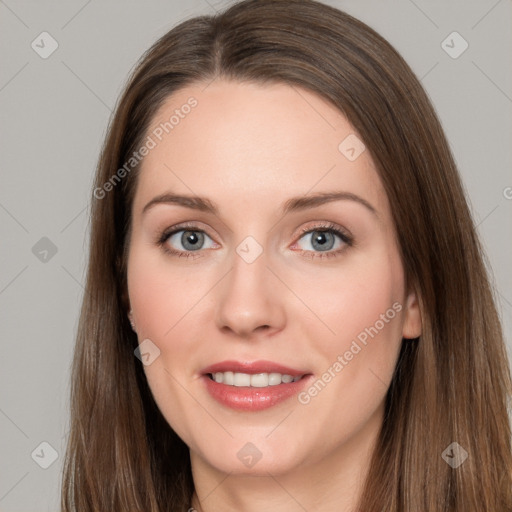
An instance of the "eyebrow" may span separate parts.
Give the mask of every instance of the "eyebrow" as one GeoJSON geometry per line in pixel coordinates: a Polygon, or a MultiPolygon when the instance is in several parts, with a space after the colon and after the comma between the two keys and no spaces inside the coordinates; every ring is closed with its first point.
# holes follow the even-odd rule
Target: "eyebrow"
{"type": "MultiPolygon", "coordinates": [[[[373,214],[378,217],[377,210],[367,201],[363,198],[355,194],[344,191],[338,191],[334,192],[326,192],[291,198],[284,203],[282,210],[283,215],[291,212],[300,211],[316,207],[335,201],[344,200],[348,200],[356,202],[362,205],[366,208],[373,214]]],[[[213,214],[218,216],[218,208],[213,202],[206,198],[197,196],[180,195],[169,192],[155,197],[146,204],[141,212],[144,214],[150,209],[159,204],[173,204],[213,214]]]]}

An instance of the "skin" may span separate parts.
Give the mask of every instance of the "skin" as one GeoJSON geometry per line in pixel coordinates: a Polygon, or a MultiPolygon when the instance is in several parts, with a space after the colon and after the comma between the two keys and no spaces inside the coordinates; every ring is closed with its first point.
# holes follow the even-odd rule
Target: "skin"
{"type": "MultiPolygon", "coordinates": [[[[144,158],[134,200],[128,267],[128,291],[139,342],[149,338],[160,350],[160,356],[144,369],[155,400],[170,425],[189,447],[196,491],[192,504],[196,510],[293,511],[298,510],[352,511],[357,501],[383,416],[385,398],[403,339],[421,335],[421,319],[416,294],[406,287],[388,200],[368,150],[351,162],[338,149],[340,142],[356,131],[335,107],[310,91],[282,84],[262,85],[217,79],[211,85],[197,84],[174,93],[160,109],[151,127],[165,121],[193,95],[199,104],[144,158]],[[347,351],[358,334],[374,324],[397,302],[402,309],[305,405],[295,397],[260,412],[236,411],[218,403],[207,393],[200,378],[201,370],[212,363],[233,359],[241,361],[269,360],[312,373],[315,381],[347,351]],[[203,247],[188,258],[167,254],[156,241],[166,229],[187,221],[206,233],[203,247]],[[282,204],[292,197],[343,190],[358,195],[375,207],[376,214],[354,200],[338,200],[282,216],[282,204]],[[312,245],[312,233],[301,234],[301,228],[320,228],[327,222],[334,223],[355,238],[352,247],[336,236],[331,253],[343,249],[336,257],[321,257],[323,252],[312,245]],[[173,204],[157,204],[142,214],[143,207],[157,195],[167,192],[205,197],[218,206],[218,215],[173,204]],[[235,250],[248,235],[253,237],[264,252],[249,265],[235,250]],[[262,457],[253,467],[246,467],[236,455],[248,441],[257,447],[262,457]]],[[[185,252],[180,233],[165,242],[168,247],[185,252]]]]}

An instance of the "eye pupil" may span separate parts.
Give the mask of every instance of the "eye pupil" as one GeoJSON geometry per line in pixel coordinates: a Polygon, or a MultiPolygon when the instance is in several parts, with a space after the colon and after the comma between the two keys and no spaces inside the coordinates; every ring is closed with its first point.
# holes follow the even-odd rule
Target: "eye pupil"
{"type": "Polygon", "coordinates": [[[188,250],[198,250],[204,241],[204,237],[203,233],[198,232],[194,231],[184,231],[181,238],[181,242],[184,248],[188,250]]]}
{"type": "Polygon", "coordinates": [[[325,231],[313,231],[313,240],[312,244],[315,249],[325,250],[329,250],[333,247],[334,243],[334,236],[332,233],[325,231]]]}

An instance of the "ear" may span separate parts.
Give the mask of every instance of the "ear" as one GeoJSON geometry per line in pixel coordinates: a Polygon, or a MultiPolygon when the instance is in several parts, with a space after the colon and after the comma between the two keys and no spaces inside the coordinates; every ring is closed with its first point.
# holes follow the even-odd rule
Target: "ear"
{"type": "Polygon", "coordinates": [[[133,317],[133,313],[131,309],[130,310],[128,313],[128,317],[133,331],[136,332],[136,328],[133,317]]]}
{"type": "Polygon", "coordinates": [[[407,297],[402,330],[402,338],[413,339],[419,337],[422,331],[421,313],[416,293],[417,292],[411,291],[407,297]]]}

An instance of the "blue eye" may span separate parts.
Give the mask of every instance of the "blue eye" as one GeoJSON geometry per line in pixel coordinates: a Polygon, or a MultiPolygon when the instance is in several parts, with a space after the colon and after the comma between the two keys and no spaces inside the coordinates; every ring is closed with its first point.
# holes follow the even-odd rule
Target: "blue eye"
{"type": "Polygon", "coordinates": [[[313,248],[313,249],[301,247],[302,249],[309,250],[328,251],[332,249],[336,243],[336,235],[332,231],[320,230],[315,230],[309,232],[305,235],[300,238],[309,240],[309,246],[313,248]]]}
{"type": "Polygon", "coordinates": [[[309,255],[310,257],[321,256],[334,256],[345,249],[347,246],[351,246],[353,242],[352,238],[331,224],[327,226],[319,226],[311,229],[303,230],[303,234],[296,243],[303,253],[314,253],[309,255]]]}
{"type": "Polygon", "coordinates": [[[210,248],[214,242],[207,234],[200,230],[192,229],[181,229],[168,233],[164,233],[160,242],[164,245],[172,245],[168,252],[175,252],[198,251],[201,249],[210,248]],[[205,247],[205,241],[209,240],[212,244],[208,247],[205,247]],[[181,247],[176,247],[176,245],[181,245],[181,247]]]}

